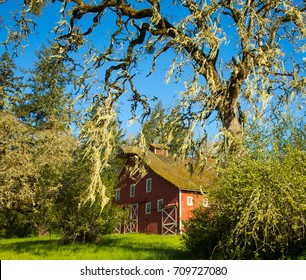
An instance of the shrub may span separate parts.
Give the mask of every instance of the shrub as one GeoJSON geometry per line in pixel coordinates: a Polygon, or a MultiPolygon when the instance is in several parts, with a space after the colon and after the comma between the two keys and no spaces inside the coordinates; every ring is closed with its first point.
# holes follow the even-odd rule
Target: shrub
{"type": "Polygon", "coordinates": [[[306,217],[306,177],[305,173],[306,167],[306,151],[290,147],[281,153],[271,153],[262,157],[255,158],[246,156],[242,158],[234,157],[227,161],[227,166],[222,170],[213,190],[210,195],[220,207],[215,207],[208,211],[196,210],[194,217],[187,225],[185,242],[190,251],[200,248],[204,258],[211,256],[215,258],[248,259],[270,259],[289,258],[297,256],[305,243],[306,217]]]}
{"type": "Polygon", "coordinates": [[[21,213],[20,211],[14,210],[8,210],[0,212],[0,237],[10,238],[15,237],[24,237],[36,234],[36,229],[28,213],[21,213]]]}
{"type": "Polygon", "coordinates": [[[226,223],[226,220],[220,218],[220,214],[217,207],[212,206],[209,208],[198,208],[193,211],[193,216],[184,224],[186,229],[183,238],[186,247],[191,255],[192,256],[197,259],[210,259],[225,234],[221,231],[227,227],[224,223],[226,223]]]}
{"type": "MultiPolygon", "coordinates": [[[[102,208],[102,194],[98,193],[95,198],[94,202],[83,202],[84,194],[90,184],[90,173],[91,163],[83,159],[78,150],[76,153],[76,158],[67,169],[63,177],[62,184],[56,203],[57,211],[56,224],[55,226],[63,238],[64,241],[69,242],[96,242],[104,234],[112,233],[117,225],[118,225],[121,218],[121,210],[109,203],[102,208]]],[[[114,194],[115,175],[118,175],[111,169],[115,169],[116,165],[110,165],[110,170],[106,170],[104,174],[100,175],[105,177],[105,181],[108,185],[107,191],[107,195],[110,199],[114,194]]]]}
{"type": "Polygon", "coordinates": [[[116,226],[118,225],[119,221],[116,217],[120,216],[116,213],[121,209],[113,208],[110,204],[105,207],[101,213],[98,205],[89,205],[79,208],[76,207],[71,209],[72,210],[59,220],[62,223],[59,227],[60,233],[63,237],[63,241],[69,243],[78,242],[82,243],[87,242],[98,242],[102,235],[113,233],[116,226]]]}

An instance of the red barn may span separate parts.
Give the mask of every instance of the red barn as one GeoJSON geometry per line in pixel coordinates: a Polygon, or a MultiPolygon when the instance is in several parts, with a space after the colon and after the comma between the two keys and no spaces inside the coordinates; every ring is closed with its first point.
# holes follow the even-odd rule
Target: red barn
{"type": "Polygon", "coordinates": [[[191,215],[191,211],[196,207],[202,206],[207,207],[209,202],[201,190],[205,190],[210,184],[213,177],[212,172],[207,169],[200,175],[196,176],[195,172],[191,176],[191,172],[187,170],[192,166],[191,161],[187,162],[176,161],[173,157],[168,155],[168,151],[159,145],[151,145],[149,150],[142,152],[139,148],[129,147],[122,148],[122,155],[126,161],[120,175],[120,181],[114,203],[129,209],[129,219],[123,222],[118,228],[118,232],[123,233],[139,232],[161,234],[176,234],[183,231],[183,222],[189,219],[191,215]]]}

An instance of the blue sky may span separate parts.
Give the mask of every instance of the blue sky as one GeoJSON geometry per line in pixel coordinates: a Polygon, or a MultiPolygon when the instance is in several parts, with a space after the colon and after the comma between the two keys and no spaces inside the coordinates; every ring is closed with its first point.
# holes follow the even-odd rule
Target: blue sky
{"type": "MultiPolygon", "coordinates": [[[[51,40],[55,37],[51,31],[60,18],[58,13],[60,5],[52,5],[45,8],[43,15],[35,18],[37,25],[34,32],[28,36],[28,39],[24,41],[25,48],[23,53],[20,53],[18,57],[15,57],[15,63],[20,67],[26,70],[33,66],[36,58],[34,53],[39,50],[44,42],[44,44],[48,45],[48,39],[51,40]]],[[[165,107],[168,107],[177,103],[178,95],[179,91],[183,89],[183,87],[172,83],[166,84],[166,78],[165,74],[168,68],[167,60],[158,60],[158,67],[159,71],[156,71],[148,77],[145,76],[150,72],[151,62],[144,62],[149,65],[140,74],[135,80],[139,91],[144,95],[148,96],[149,99],[155,97],[161,99],[165,107]]],[[[127,100],[131,97],[131,92],[127,92],[119,100],[118,105],[120,108],[119,117],[128,129],[127,133],[137,135],[140,126],[136,121],[131,127],[127,127],[128,121],[131,116],[130,111],[130,105],[127,100]]],[[[6,24],[10,22],[11,11],[20,9],[21,5],[15,2],[10,2],[10,4],[7,3],[1,6],[0,14],[6,24]]],[[[2,42],[6,40],[7,33],[5,28],[3,26],[0,30],[0,41],[2,42]]],[[[4,47],[0,47],[0,52],[4,51],[4,47]]],[[[95,43],[99,44],[99,40],[97,38],[95,43]]]]}
{"type": "MultiPolygon", "coordinates": [[[[152,57],[148,60],[143,61],[140,71],[135,80],[139,92],[149,98],[156,97],[162,101],[165,107],[169,107],[178,103],[179,92],[185,90],[183,83],[177,84],[172,80],[166,85],[166,73],[169,68],[169,64],[171,61],[171,51],[161,55],[157,62],[156,70],[151,76],[146,77],[151,66],[152,57]]],[[[36,18],[37,26],[35,30],[24,43],[27,45],[23,54],[16,58],[17,65],[25,69],[27,69],[32,66],[35,60],[35,51],[39,50],[43,42],[48,45],[47,37],[52,40],[54,37],[51,31],[59,19],[58,13],[60,5],[51,4],[45,9],[43,15],[36,18]]],[[[118,105],[120,108],[119,117],[123,122],[125,126],[131,116],[130,111],[130,106],[127,101],[131,96],[131,92],[128,92],[119,99],[118,105]]],[[[224,61],[231,60],[232,55],[234,55],[235,41],[230,39],[236,35],[228,26],[227,30],[230,41],[228,44],[224,44],[221,50],[222,52],[221,56],[224,61]]],[[[1,6],[0,14],[7,24],[11,11],[15,10],[23,1],[11,1],[1,6]]],[[[90,35],[97,46],[103,42],[103,34],[98,36],[96,32],[95,35],[90,35]]],[[[140,126],[137,123],[128,129],[128,134],[137,134],[140,126]]],[[[210,135],[214,135],[217,131],[216,124],[213,123],[206,128],[210,135]]],[[[4,41],[6,37],[6,30],[2,27],[0,30],[0,41],[4,41]]],[[[176,7],[175,15],[177,19],[183,15],[182,10],[176,7]]],[[[107,33],[111,32],[111,25],[103,29],[107,33]]],[[[225,18],[224,24],[229,26],[232,22],[227,22],[225,18]]],[[[184,78],[188,79],[188,71],[186,71],[184,78]]],[[[166,9],[163,13],[167,13],[166,9]]]]}

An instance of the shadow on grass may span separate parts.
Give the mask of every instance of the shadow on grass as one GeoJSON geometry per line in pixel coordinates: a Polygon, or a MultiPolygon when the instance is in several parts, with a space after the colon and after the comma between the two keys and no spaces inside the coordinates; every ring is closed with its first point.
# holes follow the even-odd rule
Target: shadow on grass
{"type": "Polygon", "coordinates": [[[57,244],[58,242],[54,240],[31,240],[27,241],[23,240],[24,241],[15,241],[5,244],[0,244],[0,250],[3,254],[4,252],[8,255],[10,255],[10,253],[17,255],[15,256],[21,255],[27,253],[29,253],[35,256],[41,256],[45,255],[45,252],[48,252],[53,251],[57,249],[57,244]]]}

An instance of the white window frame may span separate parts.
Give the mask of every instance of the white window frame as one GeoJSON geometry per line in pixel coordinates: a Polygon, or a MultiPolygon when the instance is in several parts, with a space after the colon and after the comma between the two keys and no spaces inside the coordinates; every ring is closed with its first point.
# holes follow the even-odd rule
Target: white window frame
{"type": "Polygon", "coordinates": [[[150,193],[152,190],[152,178],[148,178],[147,180],[146,178],[146,193],[150,193]]]}
{"type": "Polygon", "coordinates": [[[115,201],[119,201],[120,199],[120,190],[116,190],[115,199],[115,201]]]}
{"type": "Polygon", "coordinates": [[[163,206],[164,202],[164,200],[162,199],[158,199],[157,202],[157,210],[158,212],[162,211],[163,206]]]}
{"type": "Polygon", "coordinates": [[[135,193],[136,189],[135,188],[135,184],[131,184],[130,187],[130,198],[135,197],[135,193]]]}
{"type": "Polygon", "coordinates": [[[151,202],[147,202],[145,205],[145,214],[151,214],[152,209],[152,205],[151,202]]]}
{"type": "Polygon", "coordinates": [[[208,198],[204,198],[203,201],[203,207],[209,207],[209,202],[208,198]]]}
{"type": "Polygon", "coordinates": [[[193,206],[193,197],[191,196],[187,196],[187,205],[189,206],[193,206]]]}

